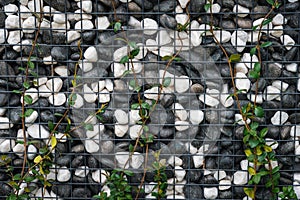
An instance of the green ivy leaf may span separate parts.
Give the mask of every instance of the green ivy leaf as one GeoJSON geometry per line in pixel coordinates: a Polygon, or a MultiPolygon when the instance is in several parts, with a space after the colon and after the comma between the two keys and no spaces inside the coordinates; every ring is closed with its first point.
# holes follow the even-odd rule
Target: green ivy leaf
{"type": "Polygon", "coordinates": [[[263,43],[262,42],[261,47],[265,48],[271,46],[272,44],[272,42],[268,41],[263,43]]]}
{"type": "Polygon", "coordinates": [[[254,114],[258,117],[263,117],[264,115],[264,111],[262,107],[258,106],[256,106],[254,110],[254,114]]]}
{"type": "Polygon", "coordinates": [[[27,104],[32,104],[33,100],[31,96],[27,95],[25,95],[24,98],[24,102],[27,104]]]}
{"type": "Polygon", "coordinates": [[[34,176],[26,176],[24,179],[24,181],[28,183],[32,182],[35,178],[34,176]]]}
{"type": "Polygon", "coordinates": [[[33,62],[32,61],[28,61],[27,64],[29,69],[34,69],[34,67],[35,67],[33,62]]]}
{"type": "Polygon", "coordinates": [[[266,0],[268,4],[270,4],[272,7],[274,5],[274,1],[272,0],[266,0]]]}
{"type": "Polygon", "coordinates": [[[27,89],[31,88],[30,87],[30,83],[28,81],[24,81],[23,83],[23,87],[27,89]]]}
{"type": "Polygon", "coordinates": [[[255,148],[259,143],[259,141],[258,140],[250,139],[249,141],[249,145],[251,148],[255,148]]]}
{"type": "Polygon", "coordinates": [[[273,19],[267,19],[263,21],[262,24],[263,26],[268,24],[273,21],[271,20],[273,19]]]}
{"type": "Polygon", "coordinates": [[[163,81],[163,86],[166,87],[170,86],[171,81],[171,77],[165,77],[163,81]]]}
{"type": "Polygon", "coordinates": [[[254,31],[256,31],[259,26],[260,25],[255,25],[257,26],[253,26],[252,29],[254,31]]]}
{"type": "Polygon", "coordinates": [[[255,55],[257,50],[256,46],[255,48],[254,46],[252,49],[251,47],[250,54],[251,56],[255,55]]]}
{"type": "Polygon", "coordinates": [[[258,79],[260,76],[261,75],[257,72],[253,70],[252,69],[249,73],[249,77],[254,79],[258,79]]]}
{"type": "Polygon", "coordinates": [[[253,122],[250,124],[250,128],[254,130],[255,130],[259,127],[259,123],[257,122],[253,122]]]}
{"type": "Polygon", "coordinates": [[[253,70],[257,72],[260,72],[261,70],[261,66],[259,62],[256,62],[254,65],[254,66],[253,70]]]}
{"type": "Polygon", "coordinates": [[[120,61],[121,64],[124,64],[128,62],[129,60],[129,56],[125,55],[127,56],[123,56],[120,61]]]}
{"type": "Polygon", "coordinates": [[[131,105],[131,109],[136,110],[134,109],[138,109],[140,105],[138,104],[140,103],[134,103],[131,105]]]}
{"type": "Polygon", "coordinates": [[[255,184],[258,184],[259,183],[261,179],[261,175],[257,174],[253,176],[252,179],[255,184]]]}
{"type": "Polygon", "coordinates": [[[50,131],[53,131],[55,126],[54,125],[52,121],[48,121],[48,127],[50,131]]]}
{"type": "Polygon", "coordinates": [[[133,49],[130,53],[130,54],[132,57],[130,58],[133,58],[139,54],[140,50],[139,48],[135,48],[137,49],[133,49]]]}
{"type": "Polygon", "coordinates": [[[121,29],[121,23],[120,22],[116,22],[114,25],[114,31],[115,33],[121,29]]]}
{"type": "Polygon", "coordinates": [[[31,116],[31,114],[35,111],[33,109],[29,108],[28,110],[27,108],[24,114],[26,118],[27,117],[31,116]]]}
{"type": "Polygon", "coordinates": [[[204,9],[207,13],[209,11],[211,6],[213,5],[211,4],[206,4],[204,5],[204,9]]]}
{"type": "Polygon", "coordinates": [[[136,83],[135,79],[131,79],[129,82],[129,86],[133,88],[135,88],[137,84],[136,83]]]}
{"type": "Polygon", "coordinates": [[[93,125],[89,123],[85,123],[84,126],[85,129],[89,131],[93,131],[94,129],[93,125]]]}
{"type": "Polygon", "coordinates": [[[260,137],[263,138],[265,137],[268,132],[268,128],[263,128],[260,132],[260,137]]]}
{"type": "Polygon", "coordinates": [[[232,62],[239,62],[241,59],[241,55],[239,54],[233,54],[231,55],[229,60],[232,62]]]}
{"type": "Polygon", "coordinates": [[[124,170],[124,174],[128,175],[129,176],[133,176],[134,173],[132,171],[128,170],[124,170]]]}
{"type": "Polygon", "coordinates": [[[133,41],[129,41],[128,44],[131,48],[136,49],[139,47],[137,45],[136,42],[133,41]]]}

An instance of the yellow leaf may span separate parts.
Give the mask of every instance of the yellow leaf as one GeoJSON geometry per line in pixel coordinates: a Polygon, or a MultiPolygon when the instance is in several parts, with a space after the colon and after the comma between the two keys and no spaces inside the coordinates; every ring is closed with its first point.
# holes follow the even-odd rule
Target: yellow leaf
{"type": "Polygon", "coordinates": [[[66,117],[67,121],[70,126],[71,122],[70,118],[66,117]]]}
{"type": "Polygon", "coordinates": [[[262,151],[260,147],[258,145],[256,148],[256,153],[258,156],[262,154],[262,151]]]}
{"type": "Polygon", "coordinates": [[[244,188],[244,191],[246,195],[253,199],[255,198],[255,196],[254,189],[252,188],[244,188]]]}
{"type": "Polygon", "coordinates": [[[254,168],[249,166],[248,169],[249,174],[251,175],[255,175],[256,173],[256,172],[254,168]]]}
{"type": "Polygon", "coordinates": [[[266,145],[264,145],[264,150],[267,152],[272,152],[272,148],[270,146],[266,145]]]}
{"type": "Polygon", "coordinates": [[[44,171],[41,165],[39,166],[40,174],[44,175],[44,171]]]}
{"type": "Polygon", "coordinates": [[[57,140],[55,136],[52,136],[51,139],[51,145],[52,149],[56,147],[55,146],[57,145],[57,140]]]}
{"type": "Polygon", "coordinates": [[[252,156],[252,153],[250,149],[246,149],[245,152],[245,153],[248,158],[251,154],[252,156]]]}
{"type": "Polygon", "coordinates": [[[36,164],[40,163],[42,160],[42,158],[39,154],[36,158],[35,156],[34,163],[36,164]]]}

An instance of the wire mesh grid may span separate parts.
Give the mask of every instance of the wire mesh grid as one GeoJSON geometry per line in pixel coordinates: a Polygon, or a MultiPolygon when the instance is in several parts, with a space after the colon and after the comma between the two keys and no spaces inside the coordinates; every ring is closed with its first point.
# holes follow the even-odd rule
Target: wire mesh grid
{"type": "MultiPolygon", "coordinates": [[[[20,173],[23,164],[24,150],[18,141],[23,139],[22,131],[20,95],[12,91],[21,89],[25,79],[24,73],[34,40],[37,35],[37,42],[30,59],[34,64],[33,73],[29,74],[30,86],[27,92],[32,98],[34,104],[25,106],[34,110],[25,124],[30,144],[27,148],[28,163],[32,163],[34,158],[41,153],[42,147],[46,145],[49,132],[49,121],[56,124],[68,108],[67,100],[73,89],[74,72],[78,73],[76,93],[79,100],[80,96],[84,103],[72,108],[68,114],[73,126],[82,124],[91,113],[95,113],[104,103],[108,103],[102,118],[93,124],[94,130],[89,132],[81,127],[71,132],[69,137],[58,143],[53,155],[54,162],[50,169],[51,186],[44,188],[39,182],[33,182],[27,185],[35,189],[31,198],[56,199],[90,199],[104,189],[105,173],[111,172],[112,168],[119,167],[123,156],[128,156],[129,144],[134,145],[136,137],[133,133],[139,118],[130,106],[137,101],[137,94],[129,84],[134,78],[133,72],[123,77],[125,71],[131,69],[130,64],[120,66],[118,60],[114,60],[115,51],[127,45],[120,38],[129,38],[140,45],[141,58],[134,60],[133,64],[138,71],[137,76],[145,102],[157,95],[157,90],[150,90],[162,81],[160,73],[168,64],[161,58],[181,51],[178,57],[182,60],[172,62],[168,71],[173,87],[165,92],[148,125],[155,135],[154,142],[150,144],[149,163],[153,162],[151,156],[152,152],[162,149],[162,158],[166,159],[168,183],[167,199],[246,199],[243,190],[249,176],[235,176],[248,170],[241,167],[249,165],[245,159],[243,141],[243,126],[235,123],[238,110],[235,103],[226,107],[224,99],[233,92],[229,68],[226,58],[209,33],[209,21],[213,20],[218,37],[229,54],[240,53],[243,59],[235,65],[235,72],[251,69],[257,60],[247,54],[257,41],[257,33],[251,29],[269,10],[268,4],[264,2],[238,0],[234,1],[219,0],[214,3],[220,6],[212,18],[204,9],[206,1],[191,1],[184,7],[182,1],[169,0],[159,1],[136,0],[132,1],[103,0],[95,1],[51,1],[47,0],[21,1],[0,1],[1,10],[0,19],[0,51],[2,58],[0,65],[0,81],[1,155],[7,155],[13,159],[9,164],[15,173],[20,173]],[[121,22],[123,31],[114,32],[114,24],[117,20],[121,22]],[[249,40],[239,44],[238,39],[232,40],[245,33],[249,40]],[[153,19],[156,23],[145,31],[148,22],[144,19],[153,19]],[[122,119],[117,119],[116,110],[126,112],[122,119]],[[84,53],[91,47],[96,48],[96,54],[84,53]],[[185,25],[187,29],[179,33],[177,28],[185,25]],[[208,138],[206,133],[213,133],[214,138],[208,138]],[[206,142],[210,151],[204,151],[206,142]],[[229,35],[219,29],[227,30],[229,35]],[[96,55],[97,61],[91,61],[96,55]],[[214,106],[214,99],[219,100],[214,106]],[[95,134],[91,138],[88,134],[95,134]],[[132,120],[136,116],[137,121],[132,120]]],[[[276,154],[280,168],[280,185],[290,185],[299,186],[297,174],[300,170],[298,155],[299,144],[297,132],[299,128],[299,46],[300,42],[299,29],[299,2],[282,1],[282,6],[271,15],[282,14],[285,21],[280,25],[273,22],[263,27],[262,41],[272,41],[272,47],[261,50],[263,60],[262,77],[259,82],[259,102],[265,109],[266,115],[260,123],[269,128],[267,136],[271,142],[278,143],[276,154]],[[277,111],[288,113],[287,122],[274,125],[272,119],[277,111]],[[291,42],[290,37],[295,43],[289,48],[284,47],[285,41],[291,42]],[[265,91],[268,86],[274,86],[277,90],[265,91]]],[[[11,178],[6,166],[2,166],[0,171],[1,199],[5,199],[13,189],[8,185],[11,178]]],[[[140,199],[148,199],[154,184],[154,173],[150,169],[146,174],[140,199]]],[[[138,166],[129,166],[135,173],[127,180],[132,186],[139,186],[143,175],[143,162],[138,166]]],[[[250,80],[252,85],[248,92],[239,94],[242,106],[255,96],[254,80],[250,80]]],[[[268,191],[261,189],[258,193],[257,199],[269,199],[268,191]]],[[[59,133],[63,133],[68,125],[68,121],[64,120],[57,128],[59,133]]],[[[145,149],[140,147],[137,150],[144,160],[146,156],[145,149]]],[[[279,122],[286,117],[279,114],[279,122]]]]}

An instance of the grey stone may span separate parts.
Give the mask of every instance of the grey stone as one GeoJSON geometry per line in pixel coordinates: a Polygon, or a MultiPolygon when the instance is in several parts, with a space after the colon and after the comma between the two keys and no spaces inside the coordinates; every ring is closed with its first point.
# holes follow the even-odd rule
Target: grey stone
{"type": "Polygon", "coordinates": [[[263,17],[268,13],[270,8],[267,6],[257,6],[253,8],[250,15],[254,18],[252,19],[258,19],[263,17]]]}
{"type": "Polygon", "coordinates": [[[158,12],[156,11],[165,12],[169,12],[174,10],[176,5],[176,1],[171,0],[169,1],[163,1],[159,3],[161,4],[156,5],[153,7],[153,11],[158,12]]]}
{"type": "Polygon", "coordinates": [[[51,122],[56,121],[56,116],[55,118],[54,113],[49,110],[45,110],[40,113],[40,118],[42,122],[46,122],[51,121],[51,122]]]}
{"type": "Polygon", "coordinates": [[[163,27],[174,30],[174,28],[175,30],[177,26],[177,22],[176,19],[166,14],[164,14],[160,16],[160,22],[163,27]]]}
{"type": "Polygon", "coordinates": [[[62,12],[69,11],[70,7],[71,9],[71,5],[69,1],[69,0],[62,1],[60,0],[45,0],[46,3],[50,6],[56,9],[57,10],[62,12]]]}
{"type": "Polygon", "coordinates": [[[186,199],[194,200],[198,199],[202,199],[203,197],[203,192],[201,186],[197,185],[185,185],[184,188],[184,194],[186,199]]]}
{"type": "Polygon", "coordinates": [[[10,122],[16,124],[21,122],[21,115],[22,111],[21,108],[17,108],[15,109],[11,109],[9,112],[9,116],[10,122]]]}
{"type": "Polygon", "coordinates": [[[69,165],[71,162],[72,157],[70,156],[60,156],[62,157],[58,157],[56,160],[56,164],[57,164],[61,166],[69,166],[69,165]]]}
{"type": "Polygon", "coordinates": [[[290,136],[291,127],[291,123],[290,122],[286,122],[288,123],[285,123],[283,127],[281,129],[280,134],[282,139],[288,139],[290,136]]]}
{"type": "Polygon", "coordinates": [[[153,8],[153,3],[151,1],[145,0],[134,0],[134,2],[138,4],[140,7],[146,9],[144,10],[149,10],[153,8]]]}
{"type": "Polygon", "coordinates": [[[0,106],[5,106],[8,102],[10,95],[8,94],[4,88],[0,88],[0,106]]]}
{"type": "Polygon", "coordinates": [[[13,190],[8,184],[4,183],[0,183],[0,196],[8,196],[13,190]]]}
{"type": "Polygon", "coordinates": [[[285,57],[284,57],[286,61],[296,61],[294,59],[298,52],[298,48],[296,47],[294,47],[288,51],[285,55],[285,57]]]}
{"type": "Polygon", "coordinates": [[[0,61],[0,69],[1,79],[9,81],[14,81],[15,79],[14,75],[15,76],[16,75],[14,70],[13,69],[8,63],[2,61],[1,63],[0,61]]]}
{"type": "Polygon", "coordinates": [[[52,187],[52,191],[60,197],[64,198],[65,197],[69,197],[71,195],[72,185],[68,184],[54,184],[52,187]]]}
{"type": "Polygon", "coordinates": [[[251,29],[252,27],[252,20],[247,18],[234,18],[235,24],[236,22],[239,28],[247,29],[251,29]]]}
{"type": "Polygon", "coordinates": [[[280,76],[282,71],[282,69],[277,65],[273,63],[269,63],[267,68],[263,73],[265,77],[271,77],[276,78],[280,76]]]}
{"type": "Polygon", "coordinates": [[[2,9],[0,9],[0,28],[3,28],[5,25],[5,20],[6,16],[2,9]]]}
{"type": "Polygon", "coordinates": [[[241,0],[239,0],[235,2],[237,2],[237,3],[248,8],[252,8],[257,5],[257,2],[255,1],[241,0]]]}
{"type": "Polygon", "coordinates": [[[281,143],[278,148],[277,151],[278,154],[281,155],[286,155],[290,153],[294,152],[295,146],[294,142],[284,142],[286,143],[281,143]]]}
{"type": "Polygon", "coordinates": [[[59,61],[66,61],[68,59],[70,51],[69,51],[67,47],[53,47],[51,51],[51,56],[52,56],[54,60],[59,61]]]}
{"type": "Polygon", "coordinates": [[[288,3],[284,5],[286,6],[281,6],[279,10],[282,11],[286,12],[290,12],[297,11],[299,7],[300,3],[300,2],[295,2],[293,3],[288,3]]]}
{"type": "Polygon", "coordinates": [[[236,28],[236,25],[233,21],[229,20],[223,20],[220,24],[220,26],[224,29],[230,30],[231,28],[231,30],[236,28]]]}

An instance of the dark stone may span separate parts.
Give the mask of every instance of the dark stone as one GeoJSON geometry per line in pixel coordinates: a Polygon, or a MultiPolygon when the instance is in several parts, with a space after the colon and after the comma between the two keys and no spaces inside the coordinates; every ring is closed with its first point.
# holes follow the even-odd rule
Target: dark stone
{"type": "Polygon", "coordinates": [[[7,63],[2,61],[1,63],[0,61],[0,79],[1,79],[9,81],[14,81],[15,79],[15,72],[11,66],[7,63]]]}
{"type": "Polygon", "coordinates": [[[174,102],[175,104],[176,98],[177,97],[173,94],[167,94],[165,95],[164,95],[161,101],[161,105],[166,108],[170,107],[174,102]]]}
{"type": "Polygon", "coordinates": [[[229,20],[222,20],[220,23],[220,27],[224,28],[222,29],[232,30],[236,28],[236,25],[233,21],[229,20]]]}
{"type": "Polygon", "coordinates": [[[87,31],[82,33],[82,38],[84,42],[90,42],[94,40],[96,36],[96,32],[94,31],[87,31]]]}
{"type": "Polygon", "coordinates": [[[56,118],[54,115],[54,113],[49,110],[45,110],[40,113],[40,118],[42,122],[46,122],[50,121],[52,122],[56,122],[57,119],[56,118]]]}
{"type": "Polygon", "coordinates": [[[99,161],[93,156],[89,156],[87,159],[87,166],[91,169],[97,169],[99,165],[99,161]]]}
{"type": "Polygon", "coordinates": [[[188,171],[187,169],[187,173],[186,177],[188,177],[190,182],[197,183],[200,181],[203,176],[203,170],[201,169],[189,169],[188,171]]]}
{"type": "Polygon", "coordinates": [[[269,126],[268,129],[267,137],[270,138],[274,139],[278,139],[280,132],[280,128],[277,126],[269,126]]]}
{"type": "Polygon", "coordinates": [[[190,0],[189,6],[189,10],[191,15],[196,15],[198,16],[200,12],[204,11],[204,5],[206,4],[206,0],[190,0]]]}
{"type": "Polygon", "coordinates": [[[289,116],[288,121],[293,124],[299,124],[300,122],[300,113],[296,112],[298,113],[293,113],[289,116]]]}
{"type": "Polygon", "coordinates": [[[218,167],[221,169],[232,169],[233,165],[233,157],[230,157],[230,155],[224,156],[224,155],[220,158],[220,162],[216,164],[220,165],[218,167]]]}
{"type": "MultiPolygon", "coordinates": [[[[264,78],[260,78],[258,81],[258,85],[257,90],[258,92],[262,92],[264,89],[266,85],[266,80],[264,78]]],[[[256,85],[257,83],[256,82],[252,85],[251,90],[251,91],[255,92],[256,90],[256,85]]]]}
{"type": "Polygon", "coordinates": [[[280,134],[282,139],[288,139],[290,136],[291,124],[290,122],[286,122],[282,128],[281,129],[280,134]]]}
{"type": "Polygon", "coordinates": [[[286,34],[290,36],[296,41],[298,41],[298,38],[299,32],[295,30],[296,29],[289,26],[290,25],[285,25],[284,29],[283,30],[284,34],[286,34]]]}
{"type": "Polygon", "coordinates": [[[205,168],[209,170],[213,169],[217,169],[216,163],[216,159],[212,157],[206,157],[205,160],[205,168]]]}
{"type": "Polygon", "coordinates": [[[289,3],[285,4],[285,6],[280,7],[280,9],[278,10],[285,12],[290,12],[297,11],[299,7],[300,3],[300,2],[295,2],[293,3],[289,3]]]}
{"type": "Polygon", "coordinates": [[[242,187],[238,186],[233,186],[233,192],[235,199],[243,199],[243,198],[245,195],[243,187],[244,189],[243,185],[242,187]]]}
{"type": "Polygon", "coordinates": [[[296,14],[292,14],[294,15],[285,16],[288,20],[288,25],[292,27],[293,28],[297,28],[295,29],[299,28],[299,18],[296,14]]]}
{"type": "Polygon", "coordinates": [[[296,73],[291,72],[284,69],[282,72],[282,76],[284,79],[284,81],[290,85],[296,85],[299,78],[297,77],[296,73]]]}
{"type": "Polygon", "coordinates": [[[117,12],[116,16],[117,19],[114,19],[115,17],[114,15],[111,15],[110,20],[111,21],[117,20],[122,23],[124,24],[128,22],[127,21],[129,18],[126,13],[128,12],[125,6],[123,5],[119,6],[116,10],[116,14],[117,12]]]}
{"type": "Polygon", "coordinates": [[[232,191],[228,190],[224,191],[219,191],[219,198],[222,199],[232,199],[233,196],[232,191]]]}
{"type": "Polygon", "coordinates": [[[3,60],[13,61],[14,60],[19,56],[17,52],[9,50],[3,55],[3,60]]]}
{"type": "Polygon", "coordinates": [[[278,158],[279,163],[281,163],[284,167],[291,166],[295,164],[295,159],[294,161],[295,156],[294,152],[288,155],[281,156],[277,156],[278,158]]]}
{"type": "Polygon", "coordinates": [[[84,163],[84,156],[80,155],[77,156],[72,160],[71,167],[75,168],[79,168],[78,167],[83,165],[84,163]]]}
{"type": "Polygon", "coordinates": [[[174,11],[174,10],[176,6],[176,1],[172,0],[167,0],[169,1],[163,1],[159,3],[161,4],[156,5],[153,7],[153,11],[158,12],[158,11],[163,12],[167,12],[174,11]]]}
{"type": "Polygon", "coordinates": [[[233,8],[235,3],[234,2],[233,0],[217,0],[217,4],[218,2],[220,6],[221,4],[221,7],[230,8],[232,9],[233,8]]]}
{"type": "Polygon", "coordinates": [[[8,101],[10,96],[8,92],[7,94],[7,92],[4,88],[0,88],[0,106],[4,106],[7,105],[8,101]]]}
{"type": "Polygon", "coordinates": [[[0,5],[2,6],[6,6],[4,5],[10,4],[15,2],[15,0],[0,0],[0,5]]]}
{"type": "Polygon", "coordinates": [[[169,128],[162,128],[159,133],[159,136],[163,138],[166,138],[170,136],[175,133],[175,129],[169,128]]]}
{"type": "Polygon", "coordinates": [[[20,123],[21,121],[21,116],[22,112],[21,108],[15,108],[17,109],[13,109],[9,110],[9,118],[11,122],[11,123],[16,124],[20,123]]]}
{"type": "Polygon", "coordinates": [[[264,77],[269,77],[276,78],[280,76],[282,71],[282,69],[277,65],[273,63],[269,63],[267,69],[266,68],[263,72],[264,77]]]}
{"type": "Polygon", "coordinates": [[[10,186],[5,183],[1,182],[3,183],[0,183],[0,196],[8,196],[11,192],[12,194],[13,190],[10,186]]]}
{"type": "Polygon", "coordinates": [[[5,22],[6,16],[2,9],[0,9],[0,28],[3,28],[5,26],[5,22]]]}
{"type": "Polygon", "coordinates": [[[52,56],[54,60],[59,61],[66,61],[69,57],[69,53],[70,53],[68,48],[66,47],[53,47],[51,51],[51,56],[52,56]]]}
{"type": "Polygon", "coordinates": [[[153,8],[153,5],[151,1],[145,0],[134,0],[135,3],[139,5],[143,10],[144,7],[144,10],[149,10],[153,8]]]}
{"type": "Polygon", "coordinates": [[[71,5],[69,1],[70,0],[63,0],[65,1],[57,0],[45,0],[46,3],[51,7],[55,8],[57,10],[62,12],[69,11],[70,7],[71,9],[71,5]]]}
{"type": "Polygon", "coordinates": [[[242,0],[235,0],[236,3],[240,5],[248,8],[252,8],[256,6],[257,4],[257,2],[256,1],[242,0]]]}
{"type": "MultiPolygon", "coordinates": [[[[43,41],[48,44],[64,44],[66,39],[66,35],[63,33],[56,33],[49,30],[43,30],[42,33],[43,37],[43,41]]],[[[76,44],[77,46],[77,41],[76,44]]]]}
{"type": "Polygon", "coordinates": [[[71,59],[76,61],[80,59],[80,54],[78,53],[73,53],[73,55],[72,53],[70,57],[71,59]]]}
{"type": "Polygon", "coordinates": [[[262,105],[262,107],[263,107],[265,111],[265,115],[267,119],[273,117],[273,116],[277,110],[279,107],[280,109],[280,103],[275,101],[264,101],[262,105]]]}
{"type": "Polygon", "coordinates": [[[72,185],[68,184],[56,184],[52,186],[52,191],[59,196],[63,198],[65,197],[69,197],[71,194],[72,185]]]}
{"type": "Polygon", "coordinates": [[[292,180],[294,179],[292,178],[288,179],[290,178],[280,177],[280,183],[284,185],[293,185],[293,181],[292,180]]]}
{"type": "Polygon", "coordinates": [[[234,18],[235,24],[236,22],[239,28],[247,29],[251,29],[252,27],[252,20],[247,18],[234,18]]]}
{"type": "Polygon", "coordinates": [[[271,192],[272,191],[270,191],[267,189],[263,189],[259,188],[256,193],[256,199],[265,200],[266,200],[272,199],[272,195],[273,196],[271,192]]]}
{"type": "Polygon", "coordinates": [[[61,166],[69,166],[71,162],[72,157],[70,156],[60,156],[62,157],[58,157],[56,160],[56,164],[60,165],[61,166]]]}
{"type": "Polygon", "coordinates": [[[290,153],[294,152],[295,146],[294,142],[287,142],[279,144],[279,146],[277,150],[278,154],[281,155],[286,155],[290,153]]]}
{"type": "Polygon", "coordinates": [[[176,19],[166,14],[164,14],[160,16],[160,22],[163,27],[174,30],[174,28],[175,30],[177,26],[177,22],[176,19]]]}
{"type": "Polygon", "coordinates": [[[87,182],[86,177],[79,177],[75,175],[72,177],[72,182],[74,183],[78,183],[83,184],[87,182]]]}
{"type": "Polygon", "coordinates": [[[191,200],[195,200],[202,199],[203,197],[203,192],[201,186],[197,185],[185,185],[184,188],[184,192],[185,198],[191,200]]]}
{"type": "Polygon", "coordinates": [[[49,104],[49,101],[45,98],[39,98],[39,100],[30,106],[37,108],[44,109],[50,109],[48,108],[49,104]]]}
{"type": "Polygon", "coordinates": [[[218,184],[218,181],[213,177],[215,176],[209,175],[206,176],[205,175],[203,180],[202,180],[204,184],[218,184]]]}
{"type": "Polygon", "coordinates": [[[108,9],[103,5],[99,3],[95,2],[93,2],[93,11],[96,12],[100,13],[103,12],[108,12],[108,9]]]}
{"type": "Polygon", "coordinates": [[[251,12],[251,15],[253,19],[258,19],[263,17],[269,12],[270,8],[267,6],[257,6],[253,8],[251,12]]]}
{"type": "Polygon", "coordinates": [[[285,60],[288,61],[296,61],[294,59],[298,52],[298,48],[296,47],[294,47],[288,51],[285,55],[285,60]]]}
{"type": "Polygon", "coordinates": [[[106,6],[110,7],[110,8],[114,7],[118,7],[119,5],[119,0],[99,0],[99,2],[100,2],[106,6]]]}

